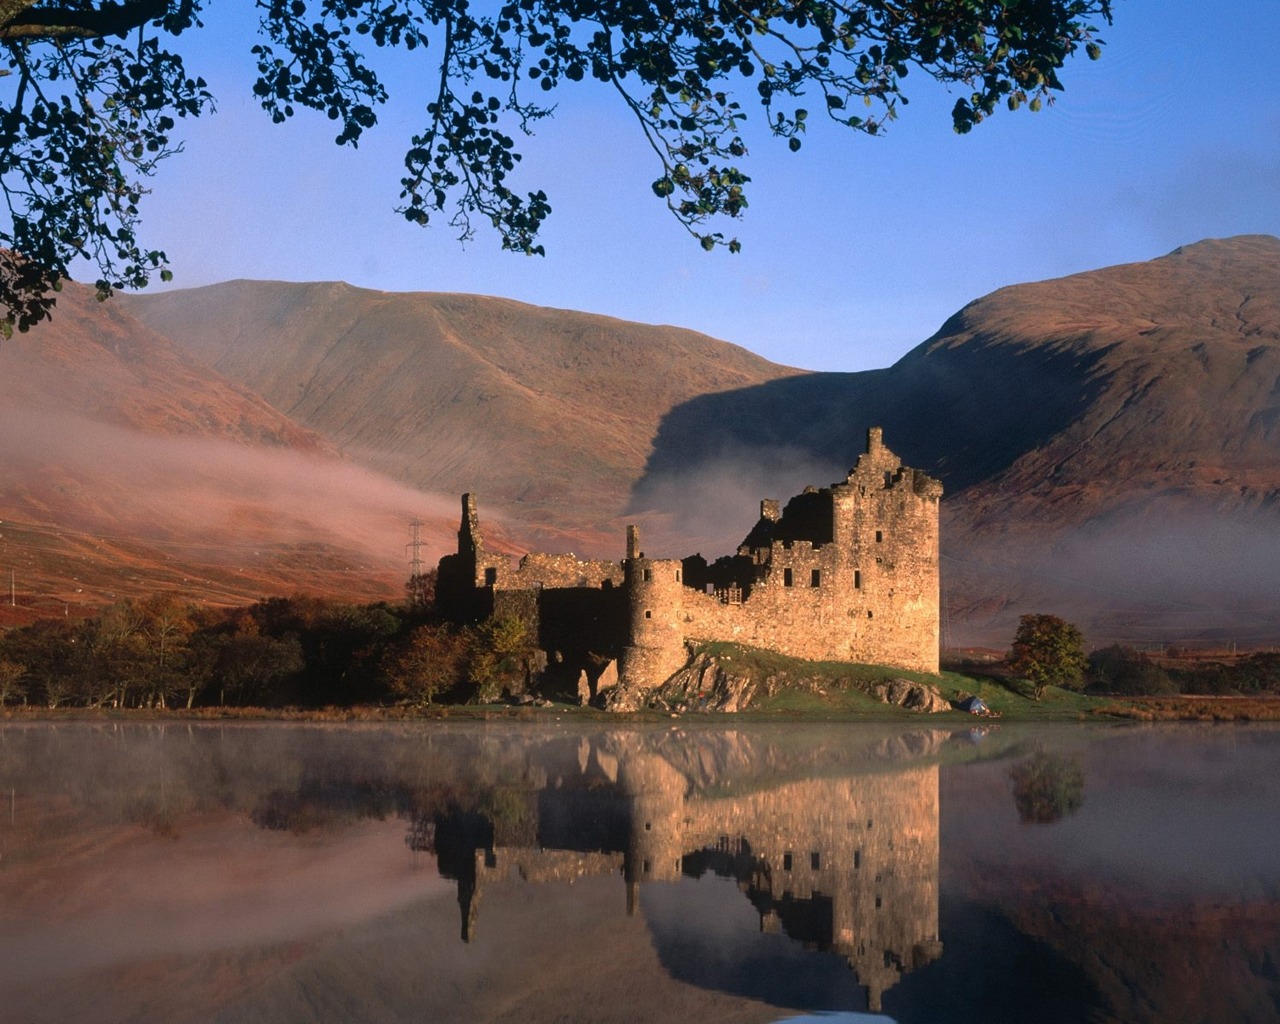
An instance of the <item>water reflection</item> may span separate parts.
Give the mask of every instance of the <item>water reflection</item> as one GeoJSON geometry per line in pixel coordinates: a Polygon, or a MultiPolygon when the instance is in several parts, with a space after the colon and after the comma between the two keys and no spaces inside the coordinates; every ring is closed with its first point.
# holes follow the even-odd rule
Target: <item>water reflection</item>
{"type": "Polygon", "coordinates": [[[1024,823],[1047,824],[1055,822],[1078,811],[1084,800],[1084,773],[1077,758],[1048,754],[1043,751],[1038,751],[1033,755],[1017,763],[1010,769],[1009,775],[1013,785],[1013,798],[1020,818],[1024,823]]]}
{"type": "Polygon", "coordinates": [[[839,727],[575,730],[563,724],[407,727],[0,725],[0,740],[0,1021],[472,1021],[658,1021],[699,1018],[768,1024],[820,1011],[845,1021],[1271,1021],[1280,1002],[1280,865],[1279,729],[927,730],[839,727]]]}
{"type": "MultiPolygon", "coordinates": [[[[642,885],[712,875],[733,880],[757,913],[760,932],[784,934],[809,949],[836,953],[847,961],[866,990],[868,1008],[879,1011],[882,995],[905,972],[931,962],[942,953],[938,933],[938,768],[932,765],[854,777],[806,779],[733,795],[720,792],[734,780],[719,775],[711,793],[697,788],[685,772],[633,734],[579,740],[577,761],[550,769],[524,797],[512,795],[505,807],[490,814],[453,806],[417,815],[408,836],[411,849],[435,853],[440,874],[457,882],[463,942],[476,935],[484,894],[516,878],[526,883],[569,882],[589,876],[616,876],[626,893],[626,914],[636,914],[642,885]]],[[[741,741],[737,735],[702,737],[704,741],[741,741]]]]}

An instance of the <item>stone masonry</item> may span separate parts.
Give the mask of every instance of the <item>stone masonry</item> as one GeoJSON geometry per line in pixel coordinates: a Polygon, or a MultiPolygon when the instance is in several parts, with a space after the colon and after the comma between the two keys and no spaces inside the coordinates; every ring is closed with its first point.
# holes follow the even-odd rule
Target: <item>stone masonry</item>
{"type": "Polygon", "coordinates": [[[731,641],[806,659],[872,663],[937,673],[939,665],[939,481],[904,465],[883,443],[880,427],[868,431],[866,451],[845,479],[822,489],[810,487],[786,502],[762,500],[760,519],[734,553],[709,562],[699,554],[680,559],[649,558],[641,549],[638,528],[629,526],[623,563],[578,560],[574,555],[528,554],[513,567],[510,558],[485,551],[474,496],[464,494],[458,553],[440,560],[438,594],[441,607],[456,618],[476,620],[490,614],[521,614],[531,622],[551,663],[569,672],[599,672],[603,660],[616,658],[622,685],[642,689],[659,685],[686,663],[691,642],[731,641]]]}

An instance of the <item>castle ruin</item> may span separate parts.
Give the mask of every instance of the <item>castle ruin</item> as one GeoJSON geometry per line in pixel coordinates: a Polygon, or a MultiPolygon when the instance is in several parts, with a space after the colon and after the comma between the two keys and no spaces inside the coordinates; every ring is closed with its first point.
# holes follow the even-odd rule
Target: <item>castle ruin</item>
{"type": "Polygon", "coordinates": [[[870,428],[865,451],[845,479],[822,489],[809,487],[782,506],[775,499],[761,501],[760,518],[734,553],[709,562],[699,554],[680,559],[650,558],[641,549],[638,527],[628,526],[624,561],[581,560],[572,555],[527,554],[513,567],[510,557],[485,550],[474,495],[464,495],[458,551],[440,560],[437,600],[446,613],[462,621],[477,621],[488,615],[520,615],[532,625],[551,668],[577,676],[578,671],[598,674],[602,662],[615,659],[620,683],[641,690],[659,685],[685,665],[693,642],[729,641],[806,659],[880,664],[935,673],[939,667],[939,481],[905,465],[883,444],[881,428],[870,428]]]}

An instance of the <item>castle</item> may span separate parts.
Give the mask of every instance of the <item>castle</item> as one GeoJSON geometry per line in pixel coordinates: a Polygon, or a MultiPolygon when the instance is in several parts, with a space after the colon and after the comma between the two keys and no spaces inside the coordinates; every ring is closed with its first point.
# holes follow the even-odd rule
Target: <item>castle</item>
{"type": "Polygon", "coordinates": [[[485,550],[474,494],[463,495],[458,551],[440,560],[436,600],[447,615],[475,622],[489,615],[519,615],[532,625],[552,672],[590,675],[594,684],[602,666],[615,661],[622,686],[642,690],[659,685],[685,665],[692,642],[730,641],[806,659],[874,663],[936,673],[939,667],[939,506],[942,484],[921,471],[907,467],[883,444],[881,428],[870,428],[865,451],[844,480],[820,489],[809,487],[782,506],[775,499],[761,501],[760,518],[734,553],[710,563],[698,553],[683,559],[649,558],[641,549],[638,527],[628,526],[624,561],[581,560],[571,555],[527,554],[513,567],[510,557],[485,550]]]}

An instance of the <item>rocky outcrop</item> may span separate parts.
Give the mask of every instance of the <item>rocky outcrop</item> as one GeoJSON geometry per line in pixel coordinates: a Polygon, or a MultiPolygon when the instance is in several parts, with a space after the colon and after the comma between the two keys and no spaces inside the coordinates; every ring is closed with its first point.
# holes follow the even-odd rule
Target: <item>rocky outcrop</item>
{"type": "Polygon", "coordinates": [[[748,663],[735,661],[731,655],[713,655],[703,651],[694,654],[686,665],[660,686],[648,689],[620,686],[606,694],[603,706],[611,711],[633,711],[649,708],[679,712],[731,713],[748,710],[784,690],[807,692],[822,696],[836,690],[859,688],[883,702],[921,713],[930,713],[951,710],[950,704],[935,685],[897,678],[869,685],[859,680],[806,673],[801,669],[767,671],[748,663]]]}

